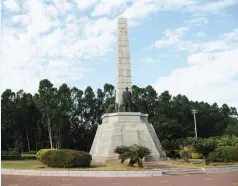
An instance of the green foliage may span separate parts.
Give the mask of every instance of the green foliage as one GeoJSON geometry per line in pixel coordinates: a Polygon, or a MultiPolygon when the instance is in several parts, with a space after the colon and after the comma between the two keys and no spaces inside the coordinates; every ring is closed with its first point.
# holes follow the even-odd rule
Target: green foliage
{"type": "MultiPolygon", "coordinates": [[[[39,82],[39,88],[37,93],[33,95],[22,90],[15,92],[7,88],[1,95],[1,108],[2,150],[6,151],[10,147],[18,147],[20,150],[12,149],[8,151],[22,151],[26,152],[32,149],[52,148],[63,149],[61,148],[79,149],[85,151],[89,151],[93,141],[97,127],[101,122],[101,116],[107,111],[114,112],[115,98],[115,86],[106,83],[102,89],[93,90],[90,86],[83,90],[73,87],[71,88],[65,83],[56,88],[49,80],[44,79],[39,82]]],[[[184,138],[194,136],[194,123],[191,108],[196,108],[199,112],[196,116],[197,122],[198,137],[207,138],[212,136],[233,135],[238,136],[238,120],[236,119],[237,113],[236,108],[224,104],[220,107],[215,103],[211,105],[205,102],[195,102],[191,101],[184,95],[171,95],[167,90],[158,95],[156,91],[151,85],[143,88],[134,85],[132,88],[132,95],[136,110],[149,115],[148,121],[153,124],[155,131],[160,139],[167,140],[184,138]]],[[[230,140],[226,141],[222,139],[220,145],[238,145],[234,141],[234,137],[230,140]]],[[[194,144],[189,142],[186,146],[194,144]]]]}
{"type": "Polygon", "coordinates": [[[220,138],[218,141],[218,145],[221,146],[238,146],[238,137],[234,136],[227,136],[220,138]]]}
{"type": "Polygon", "coordinates": [[[85,152],[67,149],[64,149],[60,150],[48,151],[42,155],[42,163],[50,167],[68,168],[77,167],[89,167],[91,163],[92,158],[91,155],[85,152]]]}
{"type": "Polygon", "coordinates": [[[10,154],[8,155],[13,156],[20,156],[20,153],[16,151],[12,151],[8,153],[10,154]]]}
{"type": "Polygon", "coordinates": [[[1,160],[21,160],[21,156],[19,155],[1,155],[1,160]]]}
{"type": "Polygon", "coordinates": [[[200,140],[200,141],[194,144],[193,147],[197,153],[199,153],[203,155],[205,163],[207,166],[210,163],[209,158],[208,156],[210,155],[208,154],[216,150],[217,145],[215,141],[210,141],[200,140]]]}
{"type": "Polygon", "coordinates": [[[211,160],[211,161],[216,162],[238,162],[238,147],[232,146],[222,146],[218,147],[214,152],[212,152],[209,156],[211,160]]]}
{"type": "Polygon", "coordinates": [[[48,151],[43,154],[41,159],[42,163],[50,167],[68,168],[74,167],[73,166],[73,155],[71,155],[68,151],[64,150],[51,150],[53,151],[48,151]]]}
{"type": "Polygon", "coordinates": [[[195,152],[192,152],[191,155],[191,159],[202,159],[203,157],[203,155],[199,153],[195,152]]]}
{"type": "MultiPolygon", "coordinates": [[[[116,153],[120,155],[128,151],[129,151],[129,147],[125,146],[118,146],[114,149],[114,153],[116,153]]],[[[121,155],[123,156],[120,156],[121,163],[125,163],[123,162],[127,159],[122,158],[126,156],[125,155],[121,155]]]]}
{"type": "Polygon", "coordinates": [[[36,153],[36,158],[40,161],[42,160],[42,156],[45,155],[43,154],[49,151],[53,151],[57,149],[42,149],[40,150],[36,153]]]}
{"type": "Polygon", "coordinates": [[[23,152],[20,154],[31,154],[36,155],[37,151],[32,151],[28,152],[23,152]]]}
{"type": "Polygon", "coordinates": [[[174,158],[178,157],[178,155],[177,151],[179,150],[181,142],[179,141],[181,140],[176,139],[172,139],[170,140],[166,140],[162,141],[162,145],[165,150],[166,151],[167,151],[166,155],[169,157],[174,158]]]}
{"type": "Polygon", "coordinates": [[[8,155],[9,155],[9,152],[7,151],[1,151],[1,155],[5,155],[3,156],[8,155]]]}
{"type": "Polygon", "coordinates": [[[179,150],[180,157],[183,159],[184,159],[185,162],[188,162],[188,158],[191,157],[192,151],[193,151],[193,147],[191,146],[181,146],[179,150]]]}
{"type": "Polygon", "coordinates": [[[130,159],[129,164],[131,166],[132,166],[137,162],[139,167],[143,167],[142,160],[145,156],[147,156],[151,154],[151,150],[146,147],[145,147],[138,145],[133,145],[128,147],[122,146],[117,147],[114,151],[115,153],[119,154],[119,159],[125,161],[123,160],[130,159]]]}
{"type": "Polygon", "coordinates": [[[8,148],[8,152],[14,151],[14,148],[8,148]]]}

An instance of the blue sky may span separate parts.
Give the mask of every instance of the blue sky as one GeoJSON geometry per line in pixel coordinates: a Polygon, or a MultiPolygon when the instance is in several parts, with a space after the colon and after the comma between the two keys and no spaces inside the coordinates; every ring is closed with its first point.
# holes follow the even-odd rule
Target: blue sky
{"type": "Polygon", "coordinates": [[[23,89],[27,92],[35,93],[38,89],[38,84],[41,79],[47,78],[57,86],[65,82],[71,87],[75,86],[82,89],[89,85],[95,89],[102,88],[106,82],[115,85],[116,61],[116,22],[118,17],[127,17],[129,24],[129,34],[132,70],[132,83],[142,87],[151,85],[160,93],[166,90],[170,91],[172,95],[184,94],[193,100],[222,103],[227,103],[238,108],[238,4],[238,0],[2,0],[2,58],[1,62],[2,76],[1,91],[10,88],[15,91],[23,89]]]}

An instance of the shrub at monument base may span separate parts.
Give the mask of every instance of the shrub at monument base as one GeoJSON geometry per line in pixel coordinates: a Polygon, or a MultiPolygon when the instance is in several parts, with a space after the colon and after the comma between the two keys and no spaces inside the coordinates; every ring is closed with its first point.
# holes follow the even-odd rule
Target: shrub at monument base
{"type": "Polygon", "coordinates": [[[42,163],[50,167],[68,168],[77,167],[89,167],[91,163],[92,158],[91,155],[85,152],[67,149],[62,149],[60,150],[56,150],[48,151],[43,154],[41,159],[42,163]]]}
{"type": "Polygon", "coordinates": [[[234,146],[221,146],[217,148],[215,152],[210,153],[209,158],[212,160],[210,161],[217,162],[238,162],[238,147],[234,146]]]}
{"type": "Polygon", "coordinates": [[[178,152],[177,153],[177,149],[178,151],[181,143],[180,144],[180,140],[173,139],[171,140],[166,140],[162,141],[162,145],[165,150],[167,151],[166,156],[170,157],[174,159],[176,158],[180,158],[180,156],[178,152]]]}
{"type": "MultiPolygon", "coordinates": [[[[124,153],[129,150],[129,147],[125,146],[118,146],[118,148],[117,146],[115,150],[114,148],[114,153],[116,153],[120,155],[124,153]]],[[[124,163],[125,159],[124,160],[122,156],[121,158],[121,163],[124,163]]]]}
{"type": "Polygon", "coordinates": [[[139,167],[143,167],[142,160],[144,157],[150,155],[151,151],[151,150],[146,147],[145,147],[138,145],[131,145],[133,146],[125,147],[121,147],[123,146],[117,147],[114,151],[114,152],[119,154],[119,159],[125,161],[123,160],[129,159],[129,166],[133,166],[137,162],[139,167]]]}
{"type": "Polygon", "coordinates": [[[39,150],[36,154],[36,158],[40,161],[41,161],[41,159],[44,153],[46,153],[48,151],[57,150],[55,149],[43,149],[39,150]]]}

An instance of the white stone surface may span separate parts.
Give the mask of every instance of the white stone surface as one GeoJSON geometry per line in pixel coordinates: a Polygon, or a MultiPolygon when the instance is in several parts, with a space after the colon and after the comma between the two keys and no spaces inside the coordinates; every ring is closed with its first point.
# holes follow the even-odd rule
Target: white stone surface
{"type": "Polygon", "coordinates": [[[142,177],[158,176],[162,176],[162,171],[158,170],[158,171],[115,171],[48,171],[28,170],[23,170],[17,169],[19,170],[11,169],[2,169],[1,172],[2,175],[17,175],[36,176],[58,176],[63,177],[61,176],[80,177],[139,177],[144,176],[142,177]]]}
{"type": "Polygon", "coordinates": [[[93,144],[92,145],[90,153],[92,156],[94,162],[103,162],[118,161],[118,155],[113,152],[116,147],[122,145],[129,146],[135,144],[141,145],[147,147],[152,151],[150,156],[146,158],[147,161],[158,160],[165,160],[166,157],[159,140],[154,130],[152,125],[148,123],[147,118],[148,114],[142,114],[138,112],[120,112],[116,113],[103,114],[102,118],[102,124],[98,127],[93,144]]]}
{"type": "Polygon", "coordinates": [[[128,30],[127,19],[123,18],[119,18],[118,20],[117,33],[118,36],[117,41],[117,52],[116,75],[116,103],[120,104],[122,101],[122,94],[126,87],[128,87],[129,91],[132,91],[131,74],[130,55],[129,43],[128,36],[128,30]]]}

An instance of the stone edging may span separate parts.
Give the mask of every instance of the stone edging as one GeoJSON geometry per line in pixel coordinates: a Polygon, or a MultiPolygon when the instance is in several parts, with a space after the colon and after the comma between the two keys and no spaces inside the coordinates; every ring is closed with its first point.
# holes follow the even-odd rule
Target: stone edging
{"type": "Polygon", "coordinates": [[[181,174],[194,173],[199,173],[200,171],[206,173],[229,172],[238,172],[238,166],[218,166],[214,168],[206,168],[188,169],[179,168],[173,169],[163,169],[147,171],[66,171],[64,170],[60,171],[42,170],[38,170],[6,169],[2,169],[1,172],[2,175],[15,175],[36,176],[62,176],[83,177],[145,177],[162,176],[165,172],[167,173],[180,172],[181,174]]]}
{"type": "Polygon", "coordinates": [[[63,176],[82,177],[145,177],[158,176],[162,176],[162,171],[158,170],[159,171],[62,171],[46,171],[30,170],[10,169],[2,169],[1,173],[3,174],[1,175],[17,175],[36,176],[63,176]]]}
{"type": "Polygon", "coordinates": [[[218,166],[214,168],[200,168],[204,171],[203,172],[209,173],[218,172],[229,172],[238,171],[238,166],[234,165],[235,166],[218,166]]]}

